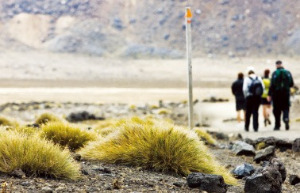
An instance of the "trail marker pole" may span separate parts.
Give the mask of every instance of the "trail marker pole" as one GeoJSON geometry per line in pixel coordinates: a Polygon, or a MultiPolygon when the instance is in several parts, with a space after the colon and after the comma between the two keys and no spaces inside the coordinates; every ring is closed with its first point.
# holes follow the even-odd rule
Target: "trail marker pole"
{"type": "Polygon", "coordinates": [[[192,129],[193,129],[193,95],[192,76],[192,66],[191,53],[192,49],[191,38],[191,28],[192,14],[191,9],[190,7],[186,7],[186,16],[185,14],[186,22],[186,48],[188,72],[188,82],[189,98],[188,103],[189,109],[188,118],[189,128],[192,129]]]}

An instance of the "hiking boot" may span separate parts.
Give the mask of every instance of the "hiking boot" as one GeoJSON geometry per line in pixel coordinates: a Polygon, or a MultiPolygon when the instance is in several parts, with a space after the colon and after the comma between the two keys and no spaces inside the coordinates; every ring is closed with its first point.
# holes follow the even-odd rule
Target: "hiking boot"
{"type": "Polygon", "coordinates": [[[269,118],[268,117],[267,121],[270,126],[271,124],[271,122],[269,118]]]}
{"type": "Polygon", "coordinates": [[[265,127],[267,127],[268,121],[267,119],[264,119],[264,123],[265,127]]]}
{"type": "Polygon", "coordinates": [[[274,131],[279,131],[281,129],[278,127],[274,127],[274,131]]]}
{"type": "Polygon", "coordinates": [[[285,128],[288,132],[289,128],[289,121],[285,121],[285,128]]]}

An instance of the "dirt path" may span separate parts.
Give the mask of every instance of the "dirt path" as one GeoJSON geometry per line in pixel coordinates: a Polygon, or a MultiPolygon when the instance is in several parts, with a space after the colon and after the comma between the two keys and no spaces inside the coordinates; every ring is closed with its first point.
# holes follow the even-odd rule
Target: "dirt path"
{"type": "Polygon", "coordinates": [[[233,133],[240,133],[244,137],[255,139],[259,137],[266,137],[273,136],[279,138],[285,138],[293,140],[300,137],[300,122],[295,122],[295,120],[299,114],[292,112],[290,116],[292,121],[291,122],[291,128],[289,131],[285,131],[283,122],[280,131],[273,132],[274,125],[274,118],[271,113],[271,120],[273,125],[265,127],[263,124],[262,109],[260,106],[259,113],[259,132],[254,132],[252,126],[252,121],[250,124],[249,132],[244,132],[244,123],[238,123],[235,121],[229,121],[236,117],[235,110],[235,105],[233,101],[228,103],[206,103],[198,104],[195,108],[196,113],[201,117],[201,120],[205,122],[211,126],[210,130],[228,133],[228,134],[233,133]],[[224,120],[228,120],[225,123],[224,120]]]}

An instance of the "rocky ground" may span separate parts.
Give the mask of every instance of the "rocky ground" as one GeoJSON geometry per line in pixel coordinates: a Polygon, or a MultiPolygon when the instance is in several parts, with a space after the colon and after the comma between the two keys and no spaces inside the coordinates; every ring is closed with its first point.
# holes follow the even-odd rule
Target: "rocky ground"
{"type": "MultiPolygon", "coordinates": [[[[38,178],[34,176],[24,176],[24,174],[17,173],[12,175],[1,174],[2,189],[6,187],[8,192],[107,192],[199,192],[199,189],[192,189],[187,186],[185,177],[145,170],[138,168],[81,160],[78,156],[74,154],[74,158],[81,164],[82,175],[81,179],[75,182],[73,181],[42,178],[38,178]]],[[[5,104],[0,107],[1,114],[13,117],[24,124],[33,122],[35,116],[43,112],[52,112],[62,117],[66,117],[72,112],[81,112],[85,110],[96,115],[98,117],[107,118],[118,118],[136,115],[140,116],[145,115],[151,115],[160,118],[168,118],[174,120],[176,124],[185,124],[187,119],[185,112],[186,103],[178,102],[165,102],[161,101],[154,105],[146,105],[137,106],[125,104],[100,104],[78,103],[35,102],[27,103],[11,103],[5,104]]],[[[218,145],[214,147],[209,147],[210,152],[216,157],[216,159],[230,170],[234,169],[238,165],[245,163],[251,163],[256,169],[261,165],[255,163],[252,156],[236,156],[234,152],[230,149],[232,142],[236,140],[244,140],[239,136],[235,135],[230,137],[226,134],[222,134],[223,138],[218,141],[218,145]]],[[[289,182],[289,178],[291,174],[300,175],[300,156],[294,153],[289,149],[282,152],[277,148],[275,155],[281,159],[285,166],[287,171],[287,180],[282,184],[282,193],[295,193],[300,192],[300,185],[292,186],[289,182]]],[[[234,193],[243,193],[245,180],[240,179],[239,186],[230,186],[227,192],[234,193]]],[[[83,122],[82,126],[86,127],[93,126],[93,122],[83,122]]]]}
{"type": "Polygon", "coordinates": [[[193,23],[193,50],[195,55],[201,56],[205,55],[212,57],[219,55],[233,57],[237,56],[264,55],[277,55],[284,54],[299,55],[300,51],[299,42],[300,37],[299,20],[299,1],[295,0],[286,1],[280,0],[245,1],[233,0],[205,1],[190,0],[188,4],[185,0],[177,1],[171,0],[161,1],[157,0],[147,1],[141,1],[133,0],[129,1],[117,0],[113,1],[101,0],[47,0],[39,1],[17,0],[0,0],[0,27],[1,31],[0,38],[0,47],[4,49],[24,50],[37,49],[43,49],[56,52],[82,53],[108,57],[112,56],[136,58],[184,58],[185,52],[185,26],[184,21],[185,9],[187,5],[191,6],[194,14],[193,23]]]}

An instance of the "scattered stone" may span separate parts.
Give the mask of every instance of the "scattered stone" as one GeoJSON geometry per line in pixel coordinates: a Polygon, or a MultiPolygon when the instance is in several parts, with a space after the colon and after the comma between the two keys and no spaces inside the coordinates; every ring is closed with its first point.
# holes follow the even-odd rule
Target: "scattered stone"
{"type": "Polygon", "coordinates": [[[112,185],[113,189],[119,189],[117,190],[122,189],[123,181],[122,179],[114,179],[112,185]]]}
{"type": "Polygon", "coordinates": [[[293,152],[300,152],[300,138],[296,138],[298,139],[295,139],[292,145],[292,148],[293,152]]]}
{"type": "Polygon", "coordinates": [[[173,185],[177,187],[181,187],[180,188],[184,186],[184,183],[182,182],[174,182],[173,185]]]}
{"type": "Polygon", "coordinates": [[[289,149],[292,149],[293,143],[286,139],[278,139],[274,137],[268,137],[266,138],[258,138],[258,139],[254,141],[255,145],[256,147],[256,145],[261,143],[265,143],[266,146],[275,146],[275,148],[279,149],[281,151],[285,151],[289,149]]]}
{"type": "Polygon", "coordinates": [[[15,169],[17,170],[13,170],[11,173],[12,176],[18,178],[25,178],[26,176],[26,174],[20,169],[15,169]]]}
{"type": "Polygon", "coordinates": [[[198,188],[201,190],[203,190],[212,193],[226,193],[227,191],[227,185],[226,185],[222,176],[208,174],[198,173],[191,173],[187,178],[187,183],[190,188],[198,188]]]}
{"type": "Polygon", "coordinates": [[[255,146],[256,145],[254,140],[253,140],[249,138],[245,138],[243,141],[246,143],[251,144],[249,145],[255,146]]]}
{"type": "Polygon", "coordinates": [[[289,180],[289,181],[291,185],[295,185],[300,183],[300,177],[296,175],[290,175],[289,180]]]}
{"type": "Polygon", "coordinates": [[[253,174],[255,170],[253,166],[251,164],[245,163],[244,164],[237,166],[232,172],[232,173],[235,177],[239,179],[249,176],[253,174]]]}
{"type": "Polygon", "coordinates": [[[280,151],[284,152],[283,151],[289,150],[287,149],[292,149],[293,144],[292,142],[288,140],[278,139],[276,142],[276,149],[277,147],[280,151]]]}
{"type": "Polygon", "coordinates": [[[251,156],[255,156],[255,150],[253,146],[242,141],[237,141],[233,144],[232,149],[232,151],[236,153],[236,155],[241,156],[239,155],[251,156]]]}
{"type": "Polygon", "coordinates": [[[224,140],[228,141],[229,140],[229,136],[226,134],[219,132],[215,132],[209,131],[207,132],[215,138],[219,140],[224,140]]]}
{"type": "Polygon", "coordinates": [[[90,175],[90,173],[87,169],[83,168],[81,168],[81,173],[84,175],[90,175]]]}
{"type": "Polygon", "coordinates": [[[38,128],[40,127],[40,125],[35,123],[26,125],[27,127],[38,128]]]}
{"type": "Polygon", "coordinates": [[[256,152],[256,154],[254,158],[254,160],[257,164],[258,163],[262,161],[269,161],[275,154],[275,148],[274,146],[270,146],[266,148],[256,152]]]}
{"type": "Polygon", "coordinates": [[[114,18],[112,26],[117,29],[120,30],[122,30],[124,28],[122,20],[119,18],[114,18]]]}
{"type": "Polygon", "coordinates": [[[213,96],[208,99],[204,99],[203,102],[208,102],[212,103],[221,102],[228,102],[229,100],[230,99],[217,98],[213,96]]]}
{"type": "Polygon", "coordinates": [[[282,179],[281,175],[279,171],[273,167],[269,166],[266,167],[262,168],[261,168],[256,171],[252,176],[246,178],[246,181],[244,189],[245,193],[281,193],[282,185],[282,179]]]}
{"type": "Polygon", "coordinates": [[[47,186],[42,188],[42,192],[47,193],[53,193],[53,189],[47,186]]]}
{"type": "Polygon", "coordinates": [[[230,140],[232,141],[243,140],[243,138],[241,134],[239,133],[235,134],[237,133],[232,133],[228,135],[230,140]]]}
{"type": "Polygon", "coordinates": [[[282,179],[282,182],[284,182],[286,178],[287,174],[286,169],[282,161],[278,158],[273,158],[270,163],[272,167],[273,167],[279,171],[281,175],[282,179]]]}
{"type": "Polygon", "coordinates": [[[105,118],[103,117],[98,117],[93,114],[88,113],[87,111],[82,111],[84,112],[72,113],[66,118],[69,122],[77,122],[89,120],[105,120],[105,118]]]}
{"type": "Polygon", "coordinates": [[[22,186],[30,186],[32,184],[28,181],[25,181],[20,183],[22,186]]]}
{"type": "Polygon", "coordinates": [[[63,191],[67,188],[63,186],[60,186],[56,188],[55,191],[58,192],[59,192],[63,191]]]}
{"type": "Polygon", "coordinates": [[[81,155],[79,154],[74,154],[73,157],[74,160],[79,161],[81,160],[81,155]]]}

